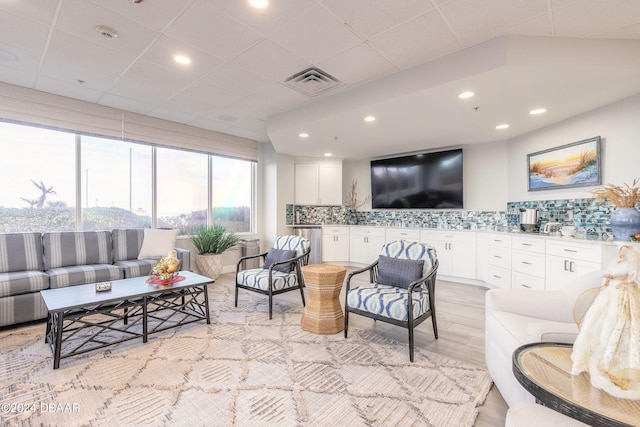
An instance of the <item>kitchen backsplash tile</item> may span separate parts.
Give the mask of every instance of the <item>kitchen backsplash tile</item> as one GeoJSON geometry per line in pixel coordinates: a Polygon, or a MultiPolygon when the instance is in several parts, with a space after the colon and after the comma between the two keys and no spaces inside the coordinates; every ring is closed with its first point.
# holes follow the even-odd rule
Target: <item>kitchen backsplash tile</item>
{"type": "Polygon", "coordinates": [[[589,237],[608,239],[612,235],[609,218],[615,207],[608,203],[595,199],[563,199],[535,201],[509,202],[505,211],[436,210],[392,210],[352,211],[342,206],[313,206],[288,204],[286,208],[287,225],[335,225],[366,225],[413,228],[492,229],[509,229],[519,226],[519,208],[540,208],[541,225],[547,222],[557,222],[567,225],[574,225],[585,231],[589,237]]]}

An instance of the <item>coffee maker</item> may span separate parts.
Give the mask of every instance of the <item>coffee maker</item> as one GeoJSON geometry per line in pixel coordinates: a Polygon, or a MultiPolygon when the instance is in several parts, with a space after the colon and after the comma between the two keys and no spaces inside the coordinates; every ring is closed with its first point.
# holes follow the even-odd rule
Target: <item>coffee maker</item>
{"type": "Polygon", "coordinates": [[[539,232],[540,228],[540,221],[541,221],[539,209],[533,208],[520,208],[520,227],[522,231],[530,233],[535,233],[539,232]]]}

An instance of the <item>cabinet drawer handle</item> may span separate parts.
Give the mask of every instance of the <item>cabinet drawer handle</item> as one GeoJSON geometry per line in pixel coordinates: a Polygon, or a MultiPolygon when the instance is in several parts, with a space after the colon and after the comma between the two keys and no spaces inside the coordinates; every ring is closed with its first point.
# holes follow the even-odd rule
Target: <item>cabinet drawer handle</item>
{"type": "Polygon", "coordinates": [[[500,259],[503,257],[496,255],[494,255],[494,258],[500,259]]]}
{"type": "Polygon", "coordinates": [[[445,235],[445,237],[450,238],[455,237],[452,235],[445,235]]]}
{"type": "Polygon", "coordinates": [[[522,261],[522,264],[528,265],[532,265],[532,263],[530,262],[522,261]]]}
{"type": "Polygon", "coordinates": [[[503,242],[502,241],[502,240],[495,239],[492,241],[499,243],[503,242]]]}
{"type": "Polygon", "coordinates": [[[502,279],[502,277],[494,274],[493,277],[498,279],[502,279]]]}
{"type": "Polygon", "coordinates": [[[564,251],[573,253],[577,253],[579,251],[571,249],[566,249],[565,247],[564,251]]]}
{"type": "Polygon", "coordinates": [[[528,243],[521,243],[522,246],[532,246],[532,244],[528,243]]]}
{"type": "Polygon", "coordinates": [[[529,286],[525,284],[521,284],[522,287],[526,288],[531,289],[531,286],[529,286]]]}

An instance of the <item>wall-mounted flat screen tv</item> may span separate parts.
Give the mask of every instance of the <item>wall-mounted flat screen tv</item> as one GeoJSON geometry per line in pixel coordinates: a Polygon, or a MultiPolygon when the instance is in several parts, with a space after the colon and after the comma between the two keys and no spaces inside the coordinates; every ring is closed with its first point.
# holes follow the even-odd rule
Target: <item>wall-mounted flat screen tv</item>
{"type": "Polygon", "coordinates": [[[438,209],[450,209],[463,208],[463,153],[462,148],[448,151],[427,153],[401,157],[376,160],[371,161],[371,172],[372,208],[415,209],[433,208],[438,209]]]}

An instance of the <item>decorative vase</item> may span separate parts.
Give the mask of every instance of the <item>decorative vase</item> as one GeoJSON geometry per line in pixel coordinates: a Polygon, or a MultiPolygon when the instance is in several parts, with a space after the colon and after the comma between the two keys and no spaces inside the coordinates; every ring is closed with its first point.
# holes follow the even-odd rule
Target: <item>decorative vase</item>
{"type": "Polygon", "coordinates": [[[624,208],[618,208],[610,215],[610,222],[614,236],[617,240],[628,241],[630,240],[630,236],[640,232],[640,212],[635,208],[624,208]]]}
{"type": "Polygon", "coordinates": [[[196,262],[201,274],[214,280],[217,279],[221,272],[223,265],[223,254],[212,254],[202,254],[196,255],[196,262]]]}

